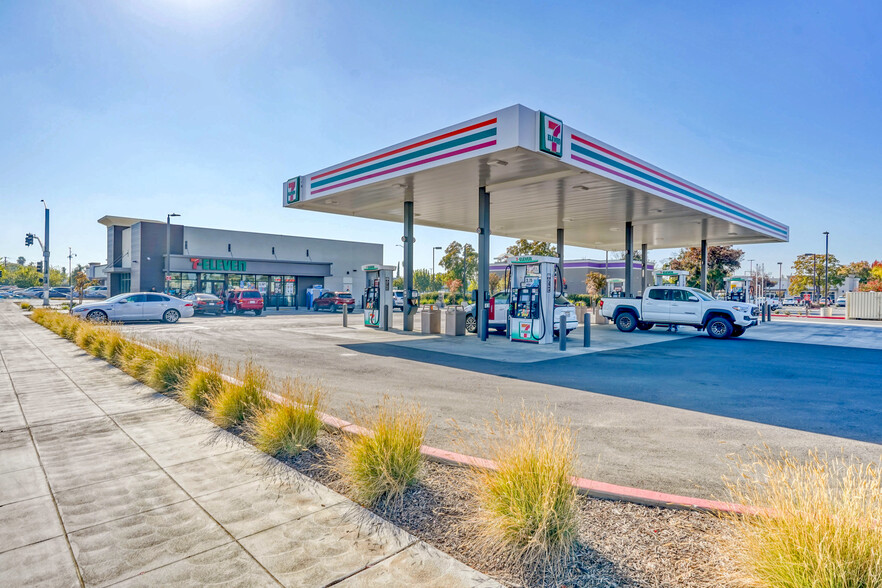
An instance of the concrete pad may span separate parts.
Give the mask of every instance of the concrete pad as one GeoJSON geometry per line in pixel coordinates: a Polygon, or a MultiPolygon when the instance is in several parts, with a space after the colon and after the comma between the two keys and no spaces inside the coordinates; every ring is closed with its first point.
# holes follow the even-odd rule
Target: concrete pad
{"type": "Polygon", "coordinates": [[[327,507],[346,501],[346,499],[304,476],[298,476],[297,479],[287,484],[274,484],[265,480],[256,481],[199,497],[195,500],[233,535],[238,539],[299,518],[327,507]]]}
{"type": "Polygon", "coordinates": [[[64,537],[57,537],[15,549],[0,553],[0,586],[25,586],[29,587],[44,586],[48,587],[75,586],[80,585],[75,565],[64,537]]]}
{"type": "Polygon", "coordinates": [[[29,394],[19,395],[22,410],[31,426],[69,421],[94,417],[103,416],[103,411],[88,399],[85,395],[78,391],[73,392],[38,394],[29,394]]]}
{"type": "Polygon", "coordinates": [[[346,577],[395,553],[416,541],[412,536],[365,510],[344,504],[327,508],[297,520],[242,539],[240,543],[266,568],[286,586],[322,586],[346,577]]]}
{"type": "Polygon", "coordinates": [[[131,449],[119,450],[115,452],[102,454],[96,458],[88,458],[75,461],[62,462],[52,465],[44,464],[45,469],[51,486],[54,492],[62,491],[159,469],[153,460],[139,448],[132,446],[131,449]]]}
{"type": "Polygon", "coordinates": [[[418,542],[397,554],[379,563],[340,582],[337,586],[351,588],[397,587],[402,586],[428,588],[502,588],[501,584],[467,566],[438,550],[422,542],[418,542]]]}
{"type": "Polygon", "coordinates": [[[278,462],[254,450],[242,449],[183,463],[166,468],[166,472],[180,484],[190,495],[195,497],[255,481],[262,480],[271,468],[278,468],[278,462]]]}
{"type": "Polygon", "coordinates": [[[222,454],[237,450],[251,448],[246,442],[234,435],[221,429],[206,433],[205,432],[160,442],[143,445],[142,449],[164,468],[177,464],[222,454]]]}
{"type": "Polygon", "coordinates": [[[26,428],[26,422],[19,406],[18,400],[10,390],[9,392],[0,392],[0,431],[8,431],[26,428]]]}
{"type": "Polygon", "coordinates": [[[0,505],[4,505],[50,494],[49,488],[42,468],[37,467],[3,473],[0,477],[0,505]]]}
{"type": "Polygon", "coordinates": [[[209,433],[217,429],[213,424],[180,405],[176,404],[155,409],[123,414],[114,416],[115,422],[140,445],[155,443],[203,433],[209,433]]]}
{"type": "Polygon", "coordinates": [[[35,467],[39,467],[39,461],[30,436],[27,430],[14,430],[8,431],[0,432],[0,474],[7,472],[12,471],[35,467]]]}
{"type": "Polygon", "coordinates": [[[183,588],[201,588],[205,586],[238,586],[252,588],[275,587],[279,584],[238,544],[230,543],[142,574],[120,583],[115,586],[130,588],[153,588],[159,586],[171,586],[183,588]]]}
{"type": "Polygon", "coordinates": [[[177,403],[175,400],[139,383],[132,383],[128,385],[123,383],[110,386],[107,390],[93,389],[88,390],[89,395],[93,402],[99,406],[106,413],[112,415],[166,407],[177,403]]]}
{"type": "Polygon", "coordinates": [[[63,530],[51,497],[44,496],[0,506],[0,551],[6,551],[62,535],[63,530]]]}
{"type": "Polygon", "coordinates": [[[189,496],[164,472],[156,470],[55,493],[56,501],[67,531],[70,532],[117,519],[138,514],[161,507],[188,500],[189,496]]]}
{"type": "Polygon", "coordinates": [[[116,582],[216,547],[230,541],[230,537],[192,501],[187,501],[94,526],[69,534],[70,543],[86,584],[91,585],[104,585],[116,582]]]}

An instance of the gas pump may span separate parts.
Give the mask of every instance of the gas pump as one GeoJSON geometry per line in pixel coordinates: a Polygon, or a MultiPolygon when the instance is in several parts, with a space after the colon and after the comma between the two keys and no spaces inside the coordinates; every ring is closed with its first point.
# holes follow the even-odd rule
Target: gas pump
{"type": "Polygon", "coordinates": [[[684,270],[657,270],[653,272],[655,282],[654,286],[661,286],[666,284],[671,285],[675,285],[681,287],[686,287],[686,280],[689,272],[684,270]],[[674,281],[671,281],[672,277],[674,281]]]}
{"type": "Polygon", "coordinates": [[[509,324],[508,332],[511,341],[521,341],[542,344],[552,343],[554,334],[554,299],[562,293],[555,290],[556,285],[562,288],[563,281],[559,271],[558,259],[553,257],[528,256],[509,257],[509,265],[506,271],[506,285],[510,293],[509,324]]]}
{"type": "Polygon", "coordinates": [[[745,277],[738,277],[734,276],[725,278],[726,297],[726,301],[743,302],[747,301],[749,285],[749,279],[745,277]]]}
{"type": "Polygon", "coordinates": [[[390,318],[393,306],[392,297],[392,273],[396,267],[384,265],[363,265],[362,269],[365,273],[366,280],[364,294],[364,326],[375,327],[385,331],[388,327],[385,321],[390,318]]]}

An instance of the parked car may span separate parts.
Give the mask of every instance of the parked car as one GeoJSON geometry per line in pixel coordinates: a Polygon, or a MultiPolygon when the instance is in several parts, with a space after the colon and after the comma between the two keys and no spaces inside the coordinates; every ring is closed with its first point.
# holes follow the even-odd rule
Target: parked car
{"type": "Polygon", "coordinates": [[[83,295],[84,298],[94,299],[105,298],[108,296],[108,290],[106,286],[90,286],[84,290],[83,295]]]}
{"type": "Polygon", "coordinates": [[[393,311],[396,309],[401,309],[403,312],[404,304],[404,290],[393,290],[392,295],[393,307],[393,311]]]}
{"type": "Polygon", "coordinates": [[[783,306],[798,306],[799,304],[798,300],[794,297],[790,296],[784,298],[783,302],[783,306]]]}
{"type": "Polygon", "coordinates": [[[845,307],[846,305],[846,297],[838,297],[836,300],[836,304],[834,304],[838,307],[845,307]]]}
{"type": "Polygon", "coordinates": [[[231,297],[230,301],[232,306],[232,312],[235,314],[242,314],[245,312],[253,311],[256,316],[260,316],[264,308],[264,302],[261,293],[255,289],[236,289],[231,292],[231,297]]]}
{"type": "MultiPolygon", "coordinates": [[[[492,302],[488,314],[488,328],[496,330],[501,333],[505,333],[508,327],[509,309],[509,291],[504,291],[494,294],[491,298],[492,302]]],[[[575,306],[564,296],[559,296],[555,298],[554,309],[554,333],[558,334],[561,315],[565,315],[567,324],[567,335],[579,326],[575,311],[575,306]]],[[[466,312],[465,325],[467,331],[471,333],[477,332],[477,318],[475,312],[475,305],[471,304],[465,307],[466,312]]]]}
{"type": "Polygon", "coordinates": [[[210,314],[221,315],[224,311],[224,303],[220,298],[212,294],[206,293],[194,293],[186,296],[182,299],[193,303],[194,310],[194,314],[210,314]]]}
{"type": "MultiPolygon", "coordinates": [[[[331,312],[335,312],[345,304],[350,312],[354,307],[355,301],[350,292],[324,292],[321,296],[313,301],[313,310],[326,309],[331,312]]],[[[394,297],[393,302],[394,305],[394,297]]]]}
{"type": "Polygon", "coordinates": [[[157,293],[128,293],[118,295],[102,301],[88,302],[75,306],[71,312],[75,316],[96,322],[121,321],[158,320],[169,323],[175,323],[181,318],[188,318],[194,315],[193,303],[168,295],[157,293]]]}
{"type": "Polygon", "coordinates": [[[758,324],[759,308],[751,303],[719,301],[700,289],[669,286],[656,286],[647,289],[642,298],[602,298],[600,303],[602,316],[613,320],[620,331],[629,333],[635,329],[647,331],[656,325],[681,325],[692,326],[699,330],[706,330],[710,337],[719,339],[741,336],[748,328],[758,324]]]}

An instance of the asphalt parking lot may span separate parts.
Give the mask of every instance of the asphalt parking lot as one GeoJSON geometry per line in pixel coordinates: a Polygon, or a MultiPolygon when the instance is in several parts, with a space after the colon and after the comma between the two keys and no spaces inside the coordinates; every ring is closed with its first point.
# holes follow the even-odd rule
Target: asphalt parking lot
{"type": "MultiPolygon", "coordinates": [[[[832,455],[842,452],[862,460],[878,460],[882,454],[882,392],[877,384],[882,362],[882,328],[841,323],[780,320],[752,329],[741,338],[716,342],[688,328],[672,334],[658,328],[648,333],[620,333],[612,326],[592,327],[592,349],[581,349],[581,329],[570,335],[570,348],[563,354],[554,346],[516,345],[497,335],[484,344],[475,337],[425,336],[397,331],[381,332],[363,327],[357,313],[344,329],[341,314],[303,312],[260,316],[193,317],[176,325],[132,324],[120,328],[147,339],[190,344],[234,362],[252,358],[278,375],[300,375],[322,381],[330,391],[330,412],[346,418],[353,404],[372,404],[385,393],[419,401],[433,418],[429,444],[481,454],[481,424],[497,410],[508,415],[522,406],[553,406],[557,414],[571,420],[579,435],[581,475],[612,483],[709,498],[725,498],[721,477],[728,471],[728,457],[764,443],[803,456],[814,448],[832,455]]],[[[395,314],[394,326],[400,326],[400,314],[395,314]]]]}

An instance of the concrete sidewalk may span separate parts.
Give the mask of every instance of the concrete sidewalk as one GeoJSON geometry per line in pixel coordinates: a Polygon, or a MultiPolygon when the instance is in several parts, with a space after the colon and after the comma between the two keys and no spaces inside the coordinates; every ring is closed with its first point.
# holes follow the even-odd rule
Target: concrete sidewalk
{"type": "Polygon", "coordinates": [[[262,453],[177,404],[27,319],[16,305],[0,302],[0,585],[9,586],[137,586],[218,584],[228,586],[495,586],[495,582],[262,453]]]}

